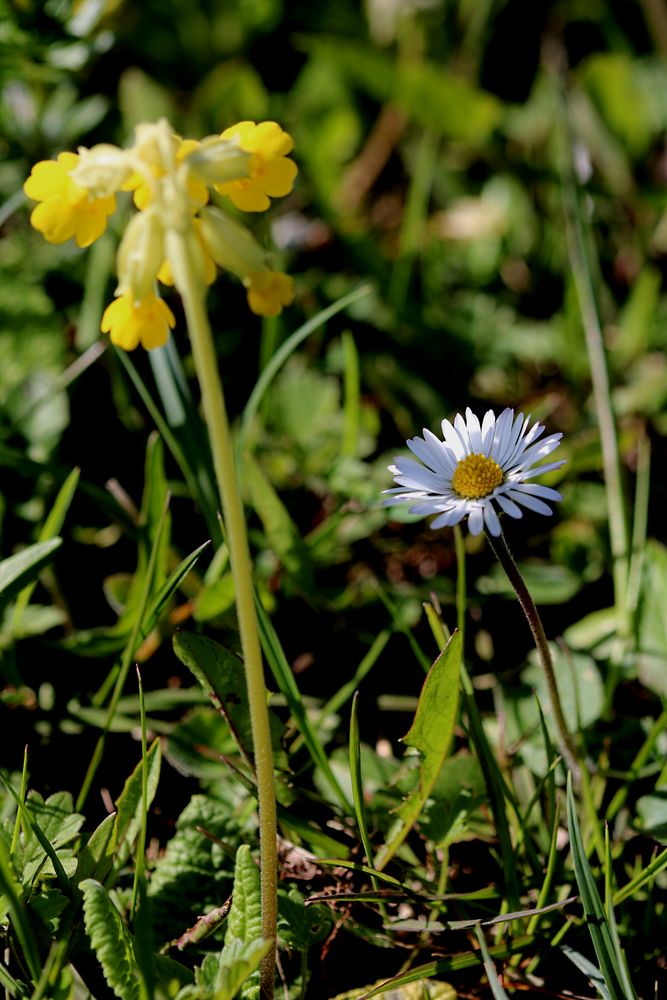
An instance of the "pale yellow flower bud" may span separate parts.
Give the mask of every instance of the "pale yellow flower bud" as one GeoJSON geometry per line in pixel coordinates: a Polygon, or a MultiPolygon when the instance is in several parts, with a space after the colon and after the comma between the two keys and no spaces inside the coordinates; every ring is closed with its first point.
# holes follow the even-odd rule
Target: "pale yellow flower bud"
{"type": "Polygon", "coordinates": [[[134,157],[137,167],[147,168],[154,174],[161,174],[165,172],[172,172],[175,166],[177,154],[181,141],[179,137],[175,135],[169,122],[164,118],[155,123],[140,123],[135,128],[135,142],[130,151],[134,157]]]}
{"type": "Polygon", "coordinates": [[[236,138],[222,140],[220,136],[209,136],[202,140],[196,149],[189,153],[185,159],[194,176],[205,183],[210,184],[226,183],[243,179],[249,177],[252,154],[243,150],[236,138]]]}
{"type": "Polygon", "coordinates": [[[70,174],[73,181],[80,187],[88,191],[93,198],[104,198],[113,196],[121,187],[133,171],[126,151],[110,144],[98,144],[91,148],[79,147],[77,164],[70,174]]]}
{"type": "Polygon", "coordinates": [[[231,271],[244,280],[250,275],[267,269],[267,254],[247,229],[215,208],[205,207],[200,211],[200,234],[207,251],[215,262],[221,267],[231,271]]]}
{"type": "Polygon", "coordinates": [[[150,210],[136,214],[129,222],[118,250],[117,267],[119,278],[117,294],[131,292],[136,301],[142,300],[151,292],[159,269],[164,257],[164,230],[157,212],[150,210]]]}

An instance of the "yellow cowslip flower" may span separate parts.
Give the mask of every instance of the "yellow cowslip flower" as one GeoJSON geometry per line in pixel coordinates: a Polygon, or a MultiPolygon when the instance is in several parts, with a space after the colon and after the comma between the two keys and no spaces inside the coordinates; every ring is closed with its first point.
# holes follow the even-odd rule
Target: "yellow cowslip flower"
{"type": "Polygon", "coordinates": [[[291,277],[283,273],[266,270],[249,276],[246,282],[248,304],[252,312],[259,316],[271,317],[279,315],[283,308],[291,303],[294,299],[294,282],[291,277]]]}
{"type": "MultiPolygon", "coordinates": [[[[149,207],[153,199],[153,193],[149,182],[144,174],[137,170],[125,182],[122,189],[126,191],[132,191],[135,206],[142,211],[149,207]]],[[[188,177],[187,184],[187,190],[193,214],[209,201],[209,193],[206,184],[193,177],[188,177]]],[[[179,143],[176,153],[176,162],[180,164],[190,153],[199,148],[200,144],[197,140],[177,138],[179,143]]],[[[157,180],[164,175],[164,168],[154,162],[147,162],[145,166],[157,180]]]]}
{"type": "Polygon", "coordinates": [[[287,157],[293,146],[293,140],[277,123],[270,121],[257,124],[251,121],[243,121],[222,132],[220,138],[224,140],[236,138],[242,151],[252,154],[248,178],[215,185],[218,192],[229,197],[233,204],[242,211],[265,211],[270,205],[270,198],[284,196],[292,190],[297,171],[296,164],[287,157]]]}
{"type": "Polygon", "coordinates": [[[140,343],[147,350],[162,346],[168,341],[169,331],[175,324],[175,317],[164,301],[152,292],[140,300],[135,300],[131,292],[125,292],[114,300],[107,308],[102,316],[101,327],[102,332],[109,333],[113,344],[128,351],[134,350],[140,343]]]}
{"type": "Polygon", "coordinates": [[[107,218],[117,209],[114,195],[98,198],[94,197],[84,188],[78,185],[70,176],[79,162],[79,155],[68,152],[58,154],[57,160],[41,161],[34,166],[24,186],[25,195],[40,203],[31,213],[31,223],[50,243],[63,243],[73,236],[80,247],[87,247],[102,235],[106,228],[107,218]]]}

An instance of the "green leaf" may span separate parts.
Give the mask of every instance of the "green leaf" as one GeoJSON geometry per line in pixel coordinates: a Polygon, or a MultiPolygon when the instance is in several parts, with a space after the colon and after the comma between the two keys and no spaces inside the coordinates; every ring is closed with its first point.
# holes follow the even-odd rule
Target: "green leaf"
{"type": "Polygon", "coordinates": [[[376,996],[388,992],[390,1000],[456,1000],[458,993],[450,984],[424,978],[420,978],[419,980],[402,986],[400,985],[380,980],[373,984],[337,995],[333,1000],[361,1000],[368,996],[376,996]],[[382,989],[383,984],[387,986],[387,990],[382,989]]]}
{"type": "Polygon", "coordinates": [[[288,946],[299,952],[306,952],[310,947],[323,939],[328,933],[333,922],[332,914],[328,907],[319,904],[304,906],[304,896],[296,889],[292,889],[288,894],[281,892],[279,896],[279,921],[278,930],[280,936],[288,946]]]}
{"type": "Polygon", "coordinates": [[[100,883],[92,879],[86,879],[80,885],[83,895],[83,904],[85,927],[93,949],[101,965],[107,983],[120,1000],[140,1000],[140,976],[134,953],[134,943],[108,893],[100,883]]]}
{"type": "Polygon", "coordinates": [[[114,854],[117,842],[118,814],[109,814],[99,825],[79,852],[76,872],[74,880],[76,884],[88,878],[93,878],[102,883],[112,866],[114,854]]]}
{"type": "Polygon", "coordinates": [[[435,661],[424,682],[412,726],[402,741],[421,753],[418,783],[412,793],[406,798],[397,811],[399,823],[376,858],[375,867],[381,870],[395,853],[422,812],[447,755],[453,735],[459,700],[461,657],[461,633],[455,632],[440,655],[435,661]]]}
{"type": "Polygon", "coordinates": [[[667,695],[667,618],[664,611],[667,606],[667,547],[655,540],[649,540],[645,546],[639,602],[638,625],[638,657],[637,661],[639,677],[645,686],[663,696],[667,695]]]}
{"type": "Polygon", "coordinates": [[[39,542],[27,547],[20,552],[0,562],[0,604],[4,604],[25,587],[36,580],[42,568],[50,561],[53,554],[62,544],[62,538],[56,537],[44,542],[39,542]]]}
{"type": "Polygon", "coordinates": [[[21,884],[17,878],[6,847],[0,835],[0,889],[5,899],[3,906],[10,915],[14,932],[20,944],[24,959],[35,982],[40,978],[40,962],[38,945],[33,929],[21,884]]]}
{"type": "Polygon", "coordinates": [[[620,981],[618,959],[615,952],[613,939],[603,904],[600,898],[586,854],[576,813],[576,805],[572,788],[571,774],[568,774],[567,801],[567,817],[569,837],[575,875],[581,896],[587,925],[600,966],[611,1000],[624,1000],[624,993],[620,981]]]}
{"type": "Polygon", "coordinates": [[[652,131],[648,117],[646,103],[634,71],[634,62],[630,55],[624,52],[599,52],[587,59],[582,70],[583,79],[600,110],[608,126],[631,154],[637,156],[646,152],[652,137],[652,131]]]}
{"type": "Polygon", "coordinates": [[[272,942],[260,938],[245,945],[240,953],[230,960],[229,964],[221,965],[218,974],[217,987],[212,1000],[233,1000],[238,997],[242,1000],[256,1000],[259,996],[259,978],[258,971],[263,958],[273,946],[272,942]]]}
{"type": "MultiPolygon", "coordinates": [[[[252,760],[253,754],[252,734],[244,668],[240,658],[215,641],[194,633],[178,632],[173,637],[174,650],[181,662],[191,670],[214,705],[224,717],[241,752],[248,760],[252,760]]],[[[278,768],[287,770],[287,762],[281,741],[284,727],[274,712],[270,712],[270,723],[275,763],[278,768]]]]}
{"type": "MultiPolygon", "coordinates": [[[[59,491],[49,514],[39,534],[38,542],[42,543],[53,539],[58,536],[61,529],[78,484],[80,472],[79,468],[74,468],[68,476],[59,491]]],[[[18,596],[14,609],[12,629],[19,636],[21,618],[30,600],[34,586],[34,582],[23,589],[18,596]]]]}
{"type": "Polygon", "coordinates": [[[177,820],[175,833],[155,865],[148,892],[154,903],[156,932],[168,939],[181,935],[188,919],[192,924],[199,915],[220,906],[229,894],[233,852],[226,845],[226,840],[238,835],[238,822],[228,804],[202,795],[194,795],[177,820]]]}
{"type": "Polygon", "coordinates": [[[247,845],[241,845],[237,850],[235,867],[232,905],[228,919],[224,946],[221,953],[216,987],[215,1000],[233,1000],[241,986],[245,986],[239,996],[254,1000],[259,995],[259,977],[256,972],[264,956],[275,943],[262,939],[260,872],[247,845]]]}
{"type": "MultiPolygon", "coordinates": [[[[138,833],[141,825],[142,801],[142,783],[143,761],[139,761],[132,773],[128,778],[119,797],[116,801],[118,821],[117,826],[117,843],[125,842],[128,846],[132,844],[138,833]]],[[[158,785],[161,763],[161,752],[160,743],[157,738],[149,749],[147,754],[148,806],[153,801],[158,785]]]]}
{"type": "Polygon", "coordinates": [[[287,571],[301,589],[307,593],[312,589],[312,573],[308,551],[302,540],[301,534],[270,482],[258,464],[250,454],[246,452],[243,463],[243,479],[248,488],[252,503],[263,525],[269,545],[273,549],[287,571]]]}

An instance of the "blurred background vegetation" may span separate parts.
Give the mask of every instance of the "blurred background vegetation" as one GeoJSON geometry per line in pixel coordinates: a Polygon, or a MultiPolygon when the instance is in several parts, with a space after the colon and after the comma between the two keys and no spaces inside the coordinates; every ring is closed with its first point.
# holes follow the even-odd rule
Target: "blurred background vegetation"
{"type": "MultiPolygon", "coordinates": [[[[367,289],[310,334],[280,369],[244,431],[249,458],[244,473],[259,586],[303,695],[317,706],[347,683],[379,635],[388,637],[363,684],[362,733],[378,788],[383,774],[378,742],[403,735],[424,677],[418,661],[435,652],[421,604],[433,598],[450,629],[456,624],[454,536],[380,507],[379,492],[391,485],[386,467],[405,439],[464,408],[522,408],[564,435],[565,468],[548,479],[564,493],[553,521],[530,515],[508,528],[509,541],[528,575],[550,636],[564,635],[577,657],[582,716],[593,756],[620,772],[629,766],[667,691],[667,552],[665,541],[667,406],[667,11],[660,1],[386,0],[196,2],[97,0],[0,1],[0,549],[5,557],[38,538],[57,493],[74,466],[81,478],[61,532],[64,540],[18,623],[10,606],[0,630],[2,767],[16,773],[29,742],[31,783],[44,791],[79,788],[96,736],[95,696],[128,638],[132,575],[145,556],[147,470],[146,447],[160,413],[168,428],[165,474],[172,496],[168,566],[218,532],[207,452],[182,323],[165,351],[122,359],[98,337],[100,313],[114,291],[113,262],[122,216],[91,251],[48,245],[30,227],[21,186],[33,163],[79,145],[130,140],[135,123],[166,116],[181,135],[200,138],[243,119],[275,119],[293,135],[300,175],[294,192],[254,222],[256,232],[296,281],[297,301],[279,319],[262,322],[248,314],[243,288],[223,277],[209,296],[231,416],[240,418],[259,375],[293,331],[347,294],[367,289]],[[607,351],[628,509],[639,512],[630,649],[612,671],[608,664],[612,590],[606,501],[598,429],[576,283],[572,218],[582,223],[607,351]],[[646,531],[642,523],[648,447],[652,455],[646,531]],[[186,454],[197,501],[171,440],[186,454]]],[[[533,709],[529,635],[483,542],[468,537],[468,661],[501,756],[522,751],[529,767],[542,750],[533,709]]],[[[190,683],[167,640],[179,624],[202,629],[234,646],[229,568],[206,555],[140,651],[146,687],[155,693],[154,732],[180,733],[181,749],[153,822],[160,843],[199,780],[212,782],[211,765],[184,765],[183,746],[201,741],[210,710],[199,707],[189,717],[168,693],[190,683]]],[[[115,797],[136,756],[137,707],[128,702],[120,713],[99,774],[115,797]]],[[[666,839],[667,813],[654,783],[636,789],[630,826],[649,845],[666,839]]],[[[345,760],[345,724],[332,713],[326,720],[334,750],[345,760]]],[[[99,795],[89,807],[104,814],[99,795]]]]}

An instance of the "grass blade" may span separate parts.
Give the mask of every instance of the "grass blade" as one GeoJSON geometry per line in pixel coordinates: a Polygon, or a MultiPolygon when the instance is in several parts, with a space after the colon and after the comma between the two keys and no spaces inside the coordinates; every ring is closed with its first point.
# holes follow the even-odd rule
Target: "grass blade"
{"type": "Polygon", "coordinates": [[[624,993],[620,979],[618,958],[609,924],[586,854],[576,813],[571,774],[568,774],[567,799],[567,821],[575,876],[581,896],[587,925],[600,966],[611,1000],[625,1000],[624,993]]]}

